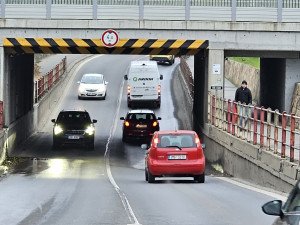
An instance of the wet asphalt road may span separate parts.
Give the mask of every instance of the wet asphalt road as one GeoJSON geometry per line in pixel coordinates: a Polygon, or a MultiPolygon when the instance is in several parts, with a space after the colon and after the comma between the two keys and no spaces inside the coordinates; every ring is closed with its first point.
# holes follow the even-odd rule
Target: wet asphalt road
{"type": "MultiPolygon", "coordinates": [[[[106,56],[96,56],[84,62],[74,72],[74,77],[71,81],[62,95],[62,99],[43,128],[15,151],[14,156],[19,157],[20,163],[10,169],[10,173],[0,181],[0,224],[13,225],[21,224],[28,225],[58,225],[73,224],[77,225],[112,224],[149,224],[163,225],[167,224],[204,225],[236,225],[271,224],[274,218],[266,215],[261,211],[261,205],[274,198],[257,190],[245,188],[231,183],[219,178],[217,174],[211,175],[211,171],[207,171],[206,182],[202,184],[194,183],[192,179],[186,178],[160,178],[157,183],[149,184],[145,181],[144,172],[144,161],[145,151],[139,147],[142,142],[122,143],[122,124],[118,117],[125,115],[128,110],[126,102],[126,83],[122,80],[130,61],[136,59],[141,59],[147,56],[104,55],[106,56]],[[56,118],[60,109],[84,108],[89,112],[92,118],[99,120],[96,124],[95,150],[86,149],[76,145],[52,149],[52,124],[49,119],[56,118]],[[77,82],[83,74],[90,72],[98,72],[104,74],[108,83],[108,92],[106,100],[77,100],[77,82]]],[[[177,63],[171,66],[159,65],[160,73],[164,75],[162,83],[162,104],[160,109],[153,109],[158,116],[162,117],[160,123],[161,129],[178,129],[178,123],[174,115],[175,108],[172,99],[171,85],[172,75],[177,63]]]]}

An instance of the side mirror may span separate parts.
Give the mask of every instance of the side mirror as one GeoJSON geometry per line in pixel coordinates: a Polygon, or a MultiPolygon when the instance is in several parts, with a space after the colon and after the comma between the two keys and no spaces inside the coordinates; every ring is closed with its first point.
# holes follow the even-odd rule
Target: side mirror
{"type": "Polygon", "coordinates": [[[51,119],[51,122],[55,123],[55,119],[51,119]]]}
{"type": "Polygon", "coordinates": [[[163,75],[160,75],[160,80],[163,80],[163,75]]]}
{"type": "Polygon", "coordinates": [[[201,143],[201,148],[204,149],[206,148],[206,145],[203,143],[201,143]]]}
{"type": "Polygon", "coordinates": [[[128,80],[128,76],[126,75],[124,75],[124,80],[128,80]]]}
{"type": "Polygon", "coordinates": [[[161,120],[161,117],[157,117],[157,120],[161,120]]]}
{"type": "Polygon", "coordinates": [[[106,86],[108,83],[106,80],[105,82],[104,82],[106,86]]]}
{"type": "Polygon", "coordinates": [[[278,216],[282,215],[282,201],[280,200],[275,200],[268,202],[263,205],[262,208],[262,209],[265,214],[278,216]]]}
{"type": "Polygon", "coordinates": [[[78,81],[76,82],[79,84],[82,82],[78,81]]]}
{"type": "Polygon", "coordinates": [[[93,123],[97,123],[97,120],[95,119],[92,120],[93,123]]]}
{"type": "Polygon", "coordinates": [[[120,120],[125,120],[125,118],[124,117],[120,117],[120,120]]]}
{"type": "Polygon", "coordinates": [[[141,148],[145,150],[149,148],[150,147],[146,144],[142,144],[141,147],[141,148]]]}

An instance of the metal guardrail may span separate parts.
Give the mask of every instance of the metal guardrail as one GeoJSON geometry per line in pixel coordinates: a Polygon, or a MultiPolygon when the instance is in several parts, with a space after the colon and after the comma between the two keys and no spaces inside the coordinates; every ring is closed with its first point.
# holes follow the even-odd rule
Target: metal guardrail
{"type": "Polygon", "coordinates": [[[264,148],[268,151],[270,151],[284,159],[289,159],[290,162],[298,161],[299,166],[300,164],[300,132],[299,128],[300,117],[297,117],[293,114],[288,115],[285,111],[281,113],[277,110],[265,109],[263,106],[259,107],[255,105],[247,105],[222,98],[219,98],[213,95],[209,94],[208,105],[209,105],[208,112],[208,123],[216,127],[225,131],[229,134],[233,135],[254,145],[259,145],[260,148],[264,148]],[[296,154],[299,159],[294,159],[296,154]],[[242,120],[242,124],[240,124],[240,119],[242,120]]]}
{"type": "Polygon", "coordinates": [[[160,20],[179,20],[226,21],[255,21],[262,22],[266,21],[271,22],[300,22],[300,15],[298,10],[300,9],[300,0],[0,0],[1,4],[0,18],[14,18],[19,19],[23,18],[46,19],[95,19],[99,20],[116,19],[160,20]]]}
{"type": "Polygon", "coordinates": [[[59,64],[58,64],[51,70],[46,74],[36,81],[35,80],[34,91],[34,95],[35,103],[36,103],[49,91],[60,81],[66,70],[66,58],[67,57],[63,58],[59,64]]]}
{"type": "Polygon", "coordinates": [[[280,3],[283,8],[299,8],[300,4],[300,0],[2,0],[1,2],[4,4],[47,4],[48,1],[50,4],[77,5],[92,5],[96,3],[98,5],[137,5],[141,4],[146,5],[163,6],[161,5],[170,6],[184,6],[189,4],[191,6],[204,6],[227,7],[231,7],[234,3],[238,7],[268,7],[277,8],[280,3]]]}

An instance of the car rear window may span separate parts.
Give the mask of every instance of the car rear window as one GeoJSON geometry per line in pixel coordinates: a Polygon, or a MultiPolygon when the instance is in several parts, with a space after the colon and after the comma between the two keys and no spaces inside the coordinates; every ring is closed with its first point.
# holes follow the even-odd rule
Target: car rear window
{"type": "Polygon", "coordinates": [[[90,123],[91,121],[88,113],[84,112],[61,112],[58,117],[57,122],[60,123],[90,123]]]}
{"type": "Polygon", "coordinates": [[[128,114],[128,115],[127,119],[132,121],[135,120],[154,120],[155,118],[154,114],[148,113],[131,113],[133,114],[128,114]]]}
{"type": "Polygon", "coordinates": [[[178,134],[174,135],[170,134],[162,134],[158,135],[159,140],[158,147],[165,148],[169,146],[176,146],[182,148],[187,148],[196,147],[195,138],[196,137],[192,134],[178,134]]]}

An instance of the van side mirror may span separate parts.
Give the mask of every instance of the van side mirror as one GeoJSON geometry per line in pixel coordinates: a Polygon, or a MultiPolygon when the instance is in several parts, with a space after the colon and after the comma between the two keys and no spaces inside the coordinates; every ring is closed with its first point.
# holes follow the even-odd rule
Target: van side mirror
{"type": "Polygon", "coordinates": [[[157,117],[157,120],[161,120],[161,117],[157,117]]]}
{"type": "Polygon", "coordinates": [[[92,120],[93,123],[97,123],[97,120],[95,119],[92,120]]]}
{"type": "Polygon", "coordinates": [[[124,117],[120,117],[120,120],[125,120],[125,118],[124,117]]]}
{"type": "Polygon", "coordinates": [[[106,85],[109,83],[106,81],[103,83],[106,85]]]}
{"type": "Polygon", "coordinates": [[[128,76],[126,75],[124,75],[124,80],[128,80],[128,76]]]}
{"type": "Polygon", "coordinates": [[[206,148],[206,145],[202,143],[201,144],[201,148],[204,149],[206,148]]]}
{"type": "Polygon", "coordinates": [[[55,119],[51,119],[51,122],[55,123],[55,119]]]}
{"type": "Polygon", "coordinates": [[[160,80],[163,80],[163,75],[160,75],[160,80]]]}

